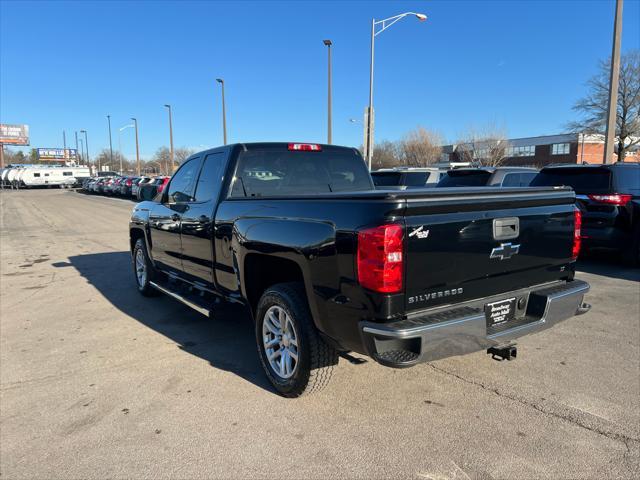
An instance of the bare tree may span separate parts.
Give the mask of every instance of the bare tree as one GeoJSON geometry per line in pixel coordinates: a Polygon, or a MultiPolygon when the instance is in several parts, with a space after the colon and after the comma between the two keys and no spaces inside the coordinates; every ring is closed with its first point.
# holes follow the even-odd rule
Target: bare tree
{"type": "Polygon", "coordinates": [[[401,162],[400,155],[397,143],[386,140],[374,145],[374,149],[372,161],[372,169],[387,168],[397,167],[401,162]]]}
{"type": "Polygon", "coordinates": [[[457,143],[455,151],[458,157],[461,161],[473,163],[484,166],[500,166],[508,156],[508,149],[509,143],[507,137],[506,130],[498,127],[492,124],[488,124],[480,128],[471,127],[460,138],[457,143]]]}
{"type": "Polygon", "coordinates": [[[5,165],[14,164],[21,164],[28,163],[28,157],[20,150],[14,151],[5,147],[4,154],[5,165]]]}
{"type": "Polygon", "coordinates": [[[197,152],[196,151],[196,150],[189,148],[185,147],[181,147],[174,150],[174,158],[175,162],[179,165],[180,164],[190,156],[197,152]]]}
{"type": "Polygon", "coordinates": [[[105,167],[109,170],[114,171],[120,171],[120,160],[122,157],[122,166],[123,172],[132,171],[132,165],[120,152],[116,151],[113,152],[113,162],[111,162],[111,154],[109,149],[103,149],[91,160],[96,165],[100,164],[101,167],[105,167]]]}
{"type": "Polygon", "coordinates": [[[400,157],[402,164],[413,167],[426,166],[436,163],[440,160],[442,153],[442,138],[438,133],[430,131],[422,127],[419,127],[406,134],[399,144],[400,157]]]}
{"type": "MultiPolygon", "coordinates": [[[[619,92],[617,101],[616,134],[618,161],[623,161],[629,149],[640,142],[640,50],[633,50],[621,56],[619,82],[619,92]]],[[[595,133],[604,134],[606,130],[608,97],[609,89],[610,59],[599,62],[598,72],[587,83],[589,91],[585,97],[578,100],[572,109],[582,115],[582,119],[569,124],[568,128],[574,132],[595,133]]]]}
{"type": "Polygon", "coordinates": [[[164,146],[157,149],[151,161],[160,165],[162,171],[161,173],[169,174],[173,171],[170,165],[170,148],[164,146]]]}

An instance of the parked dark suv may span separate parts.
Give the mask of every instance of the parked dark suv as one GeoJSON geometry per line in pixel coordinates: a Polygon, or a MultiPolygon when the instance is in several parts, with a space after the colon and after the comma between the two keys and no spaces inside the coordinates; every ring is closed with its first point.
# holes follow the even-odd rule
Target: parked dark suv
{"type": "Polygon", "coordinates": [[[591,249],[610,249],[620,251],[635,265],[640,265],[640,163],[617,163],[615,164],[549,166],[543,169],[533,181],[531,186],[571,186],[576,192],[577,204],[582,213],[582,235],[583,251],[591,249]]]}
{"type": "Polygon", "coordinates": [[[536,168],[520,167],[478,167],[476,168],[461,168],[450,170],[440,180],[437,185],[438,188],[449,187],[470,187],[491,186],[514,187],[523,187],[528,186],[538,172],[536,168]]]}

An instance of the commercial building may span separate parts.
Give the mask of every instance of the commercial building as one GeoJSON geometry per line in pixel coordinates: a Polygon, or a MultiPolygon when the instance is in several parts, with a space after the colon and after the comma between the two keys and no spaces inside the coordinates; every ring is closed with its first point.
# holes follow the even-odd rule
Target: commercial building
{"type": "MultiPolygon", "coordinates": [[[[578,133],[510,139],[502,141],[480,141],[474,144],[457,144],[444,146],[442,160],[446,162],[472,161],[481,161],[489,157],[502,156],[502,165],[541,167],[545,165],[561,163],[579,164],[584,163],[602,163],[604,154],[604,136],[578,133]]],[[[640,161],[640,145],[636,145],[634,150],[627,152],[625,161],[640,161]]]]}

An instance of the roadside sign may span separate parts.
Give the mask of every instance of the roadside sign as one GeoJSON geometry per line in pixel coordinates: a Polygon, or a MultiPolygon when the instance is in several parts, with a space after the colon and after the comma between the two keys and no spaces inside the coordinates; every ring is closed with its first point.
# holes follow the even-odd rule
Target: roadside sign
{"type": "Polygon", "coordinates": [[[66,149],[62,148],[37,148],[37,155],[39,160],[46,160],[69,161],[77,161],[77,150],[69,148],[66,149]]]}
{"type": "Polygon", "coordinates": [[[0,144],[5,145],[12,145],[29,146],[29,126],[21,124],[0,124],[0,144]]]}

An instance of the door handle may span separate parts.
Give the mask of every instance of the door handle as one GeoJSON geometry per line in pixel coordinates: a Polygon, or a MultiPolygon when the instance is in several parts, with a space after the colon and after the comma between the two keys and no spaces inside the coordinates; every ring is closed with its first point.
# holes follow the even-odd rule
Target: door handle
{"type": "Polygon", "coordinates": [[[178,214],[174,214],[171,216],[171,220],[173,221],[177,221],[180,220],[180,215],[178,214]]]}
{"type": "Polygon", "coordinates": [[[208,222],[211,220],[205,215],[201,215],[198,219],[199,223],[203,224],[208,222]]]}

